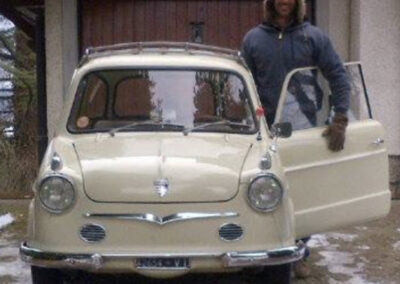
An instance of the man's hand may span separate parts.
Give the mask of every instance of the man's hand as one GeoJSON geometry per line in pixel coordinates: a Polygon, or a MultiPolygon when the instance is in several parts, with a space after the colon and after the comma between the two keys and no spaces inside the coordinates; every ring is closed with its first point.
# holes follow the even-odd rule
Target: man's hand
{"type": "Polygon", "coordinates": [[[348,122],[348,118],[345,114],[337,113],[336,113],[331,124],[327,128],[322,134],[327,140],[328,144],[328,148],[332,151],[336,152],[341,150],[344,148],[345,136],[345,130],[347,126],[348,122]]]}

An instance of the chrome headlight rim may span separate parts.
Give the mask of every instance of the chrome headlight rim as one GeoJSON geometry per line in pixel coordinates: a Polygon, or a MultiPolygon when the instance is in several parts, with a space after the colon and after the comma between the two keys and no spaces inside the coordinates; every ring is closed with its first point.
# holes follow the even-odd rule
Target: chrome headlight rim
{"type": "Polygon", "coordinates": [[[37,183],[36,192],[37,197],[42,207],[49,212],[58,215],[63,214],[70,210],[74,205],[76,202],[76,185],[73,179],[70,177],[64,174],[60,173],[50,173],[41,178],[39,182],[37,183]],[[41,188],[44,182],[52,178],[60,178],[65,180],[69,183],[70,183],[73,189],[73,195],[71,203],[66,207],[62,210],[57,210],[47,207],[43,201],[40,195],[41,188]]]}
{"type": "Polygon", "coordinates": [[[282,202],[284,195],[284,188],[281,181],[280,180],[277,176],[271,173],[262,173],[251,179],[247,189],[247,194],[246,194],[248,205],[249,203],[250,207],[259,212],[265,213],[269,213],[274,211],[279,207],[282,202]],[[252,184],[256,181],[262,178],[270,178],[274,180],[279,186],[281,190],[280,193],[279,200],[275,205],[275,206],[265,209],[260,208],[256,206],[255,205],[251,200],[250,197],[250,191],[252,184]]]}

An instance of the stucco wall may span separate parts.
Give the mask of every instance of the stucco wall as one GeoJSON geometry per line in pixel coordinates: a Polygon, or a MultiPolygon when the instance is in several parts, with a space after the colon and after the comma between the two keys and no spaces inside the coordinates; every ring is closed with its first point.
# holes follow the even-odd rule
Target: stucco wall
{"type": "Polygon", "coordinates": [[[360,60],[363,64],[367,84],[375,118],[383,123],[387,131],[387,138],[389,153],[392,155],[400,155],[400,47],[400,0],[357,0],[361,11],[360,18],[360,60]]]}
{"type": "Polygon", "coordinates": [[[349,47],[350,45],[350,12],[351,0],[337,0],[333,1],[323,0],[316,0],[316,25],[328,34],[342,60],[347,62],[351,60],[349,47]]]}

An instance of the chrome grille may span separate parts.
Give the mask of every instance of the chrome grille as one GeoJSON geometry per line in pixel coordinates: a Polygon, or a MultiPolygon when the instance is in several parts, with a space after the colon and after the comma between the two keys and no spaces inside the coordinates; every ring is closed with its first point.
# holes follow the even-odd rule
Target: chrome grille
{"type": "Polygon", "coordinates": [[[222,240],[227,241],[233,241],[241,239],[243,235],[243,228],[239,225],[231,223],[227,224],[225,224],[220,227],[219,230],[219,235],[222,240]]]}
{"type": "Polygon", "coordinates": [[[105,238],[106,234],[105,230],[102,226],[94,224],[86,224],[81,228],[80,233],[81,238],[85,241],[91,243],[99,242],[103,240],[105,238]]]}

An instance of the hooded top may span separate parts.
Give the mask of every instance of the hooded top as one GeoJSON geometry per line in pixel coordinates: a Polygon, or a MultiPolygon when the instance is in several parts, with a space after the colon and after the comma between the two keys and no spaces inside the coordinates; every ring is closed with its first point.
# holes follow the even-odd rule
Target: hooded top
{"type": "Polygon", "coordinates": [[[332,92],[332,102],[335,112],[346,113],[349,107],[350,84],[343,64],[334,49],[332,44],[327,35],[323,33],[320,29],[304,21],[304,17],[305,5],[303,0],[297,0],[295,15],[292,24],[284,29],[282,29],[274,25],[274,18],[276,14],[273,4],[274,0],[264,0],[264,6],[265,22],[262,24],[252,29],[245,35],[242,46],[242,54],[255,80],[260,98],[263,105],[266,110],[268,123],[272,123],[278,103],[281,90],[285,77],[291,70],[302,67],[315,66],[319,67],[325,77],[328,81],[332,92]]]}

